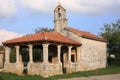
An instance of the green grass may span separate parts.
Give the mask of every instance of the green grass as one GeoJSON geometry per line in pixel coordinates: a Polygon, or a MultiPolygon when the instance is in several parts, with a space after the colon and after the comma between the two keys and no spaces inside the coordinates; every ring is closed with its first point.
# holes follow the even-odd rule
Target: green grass
{"type": "Polygon", "coordinates": [[[43,80],[43,77],[39,76],[19,76],[14,74],[8,73],[0,73],[0,80],[41,80],[39,79],[43,80]]]}
{"type": "Polygon", "coordinates": [[[20,76],[14,74],[8,73],[6,73],[0,72],[0,80],[56,80],[62,78],[70,78],[77,77],[81,77],[85,76],[83,77],[87,76],[85,77],[90,76],[102,75],[111,74],[115,74],[120,73],[120,66],[111,66],[104,69],[101,69],[90,71],[77,72],[69,74],[60,75],[52,76],[48,78],[44,78],[40,76],[28,76],[30,75],[20,76]]]}
{"type": "Polygon", "coordinates": [[[60,78],[66,78],[79,77],[84,77],[82,76],[86,77],[91,76],[103,75],[112,74],[116,74],[120,73],[120,66],[111,66],[103,69],[101,69],[90,71],[76,72],[70,74],[58,75],[54,76],[55,79],[60,78]]]}

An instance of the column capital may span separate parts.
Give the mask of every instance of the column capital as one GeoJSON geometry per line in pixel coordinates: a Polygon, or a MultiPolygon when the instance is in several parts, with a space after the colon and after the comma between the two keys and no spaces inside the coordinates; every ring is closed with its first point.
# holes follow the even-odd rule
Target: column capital
{"type": "Polygon", "coordinates": [[[10,47],[5,46],[5,52],[10,52],[11,48],[10,50],[10,47]]]}
{"type": "Polygon", "coordinates": [[[67,47],[71,49],[73,47],[74,46],[69,46],[67,47]]]}
{"type": "Polygon", "coordinates": [[[80,50],[81,47],[78,47],[76,48],[80,50]]]}
{"type": "Polygon", "coordinates": [[[7,50],[9,50],[11,49],[7,46],[5,46],[3,47],[7,50]]]}
{"type": "Polygon", "coordinates": [[[46,47],[50,44],[41,44],[46,47]]]}
{"type": "Polygon", "coordinates": [[[15,46],[15,48],[21,48],[19,46],[15,46]]]}
{"type": "Polygon", "coordinates": [[[62,45],[57,45],[58,48],[61,48],[62,45]]]}
{"type": "Polygon", "coordinates": [[[34,46],[32,45],[28,45],[29,48],[34,46]]]}

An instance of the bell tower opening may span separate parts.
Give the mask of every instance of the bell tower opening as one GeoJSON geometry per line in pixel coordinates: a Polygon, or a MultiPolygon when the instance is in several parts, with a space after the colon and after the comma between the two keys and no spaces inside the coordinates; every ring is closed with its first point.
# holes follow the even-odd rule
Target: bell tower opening
{"type": "Polygon", "coordinates": [[[55,9],[54,12],[54,29],[55,31],[60,33],[63,32],[64,28],[67,27],[67,23],[66,14],[66,9],[63,8],[60,3],[59,3],[55,9]]]}
{"type": "Polygon", "coordinates": [[[59,19],[61,19],[61,11],[59,7],[58,10],[59,19]]]}

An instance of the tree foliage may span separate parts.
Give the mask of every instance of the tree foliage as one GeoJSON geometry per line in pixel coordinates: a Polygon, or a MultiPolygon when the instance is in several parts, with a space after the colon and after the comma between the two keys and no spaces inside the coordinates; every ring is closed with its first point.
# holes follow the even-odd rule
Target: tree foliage
{"type": "Polygon", "coordinates": [[[22,61],[25,62],[29,62],[29,48],[28,47],[24,47],[20,49],[20,50],[22,57],[22,61]]]}
{"type": "Polygon", "coordinates": [[[11,47],[10,56],[10,61],[11,63],[15,63],[16,61],[16,49],[13,47],[11,47]]]}
{"type": "Polygon", "coordinates": [[[46,27],[41,27],[43,28],[39,27],[35,29],[35,33],[44,32],[50,32],[54,30],[46,27]]]}
{"type": "Polygon", "coordinates": [[[4,50],[4,47],[2,46],[0,46],[0,50],[4,50]]]}
{"type": "Polygon", "coordinates": [[[120,19],[117,19],[119,20],[115,20],[117,21],[110,24],[104,24],[104,27],[102,28],[101,29],[100,35],[106,39],[108,40],[108,46],[107,44],[108,49],[108,53],[110,54],[114,54],[115,55],[115,59],[118,60],[120,59],[120,19]]]}

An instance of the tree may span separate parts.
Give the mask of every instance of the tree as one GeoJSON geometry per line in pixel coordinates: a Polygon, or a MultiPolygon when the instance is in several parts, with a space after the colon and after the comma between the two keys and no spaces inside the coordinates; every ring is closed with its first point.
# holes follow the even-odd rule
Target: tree
{"type": "Polygon", "coordinates": [[[104,27],[102,28],[101,29],[100,35],[104,38],[108,40],[108,46],[107,44],[108,50],[109,51],[107,51],[109,55],[111,54],[115,55],[115,62],[114,63],[118,65],[120,65],[120,63],[118,62],[120,59],[120,19],[119,19],[117,20],[116,21],[116,22],[109,24],[104,24],[104,27]]]}
{"type": "Polygon", "coordinates": [[[15,47],[11,47],[10,53],[9,57],[10,55],[10,61],[11,63],[15,63],[16,61],[16,51],[15,47]]]}
{"type": "Polygon", "coordinates": [[[0,46],[0,50],[4,50],[4,47],[2,46],[0,46]]]}
{"type": "Polygon", "coordinates": [[[38,33],[43,31],[46,32],[50,32],[54,30],[46,27],[40,28],[42,27],[37,27],[39,28],[35,29],[35,33],[38,33]]]}

